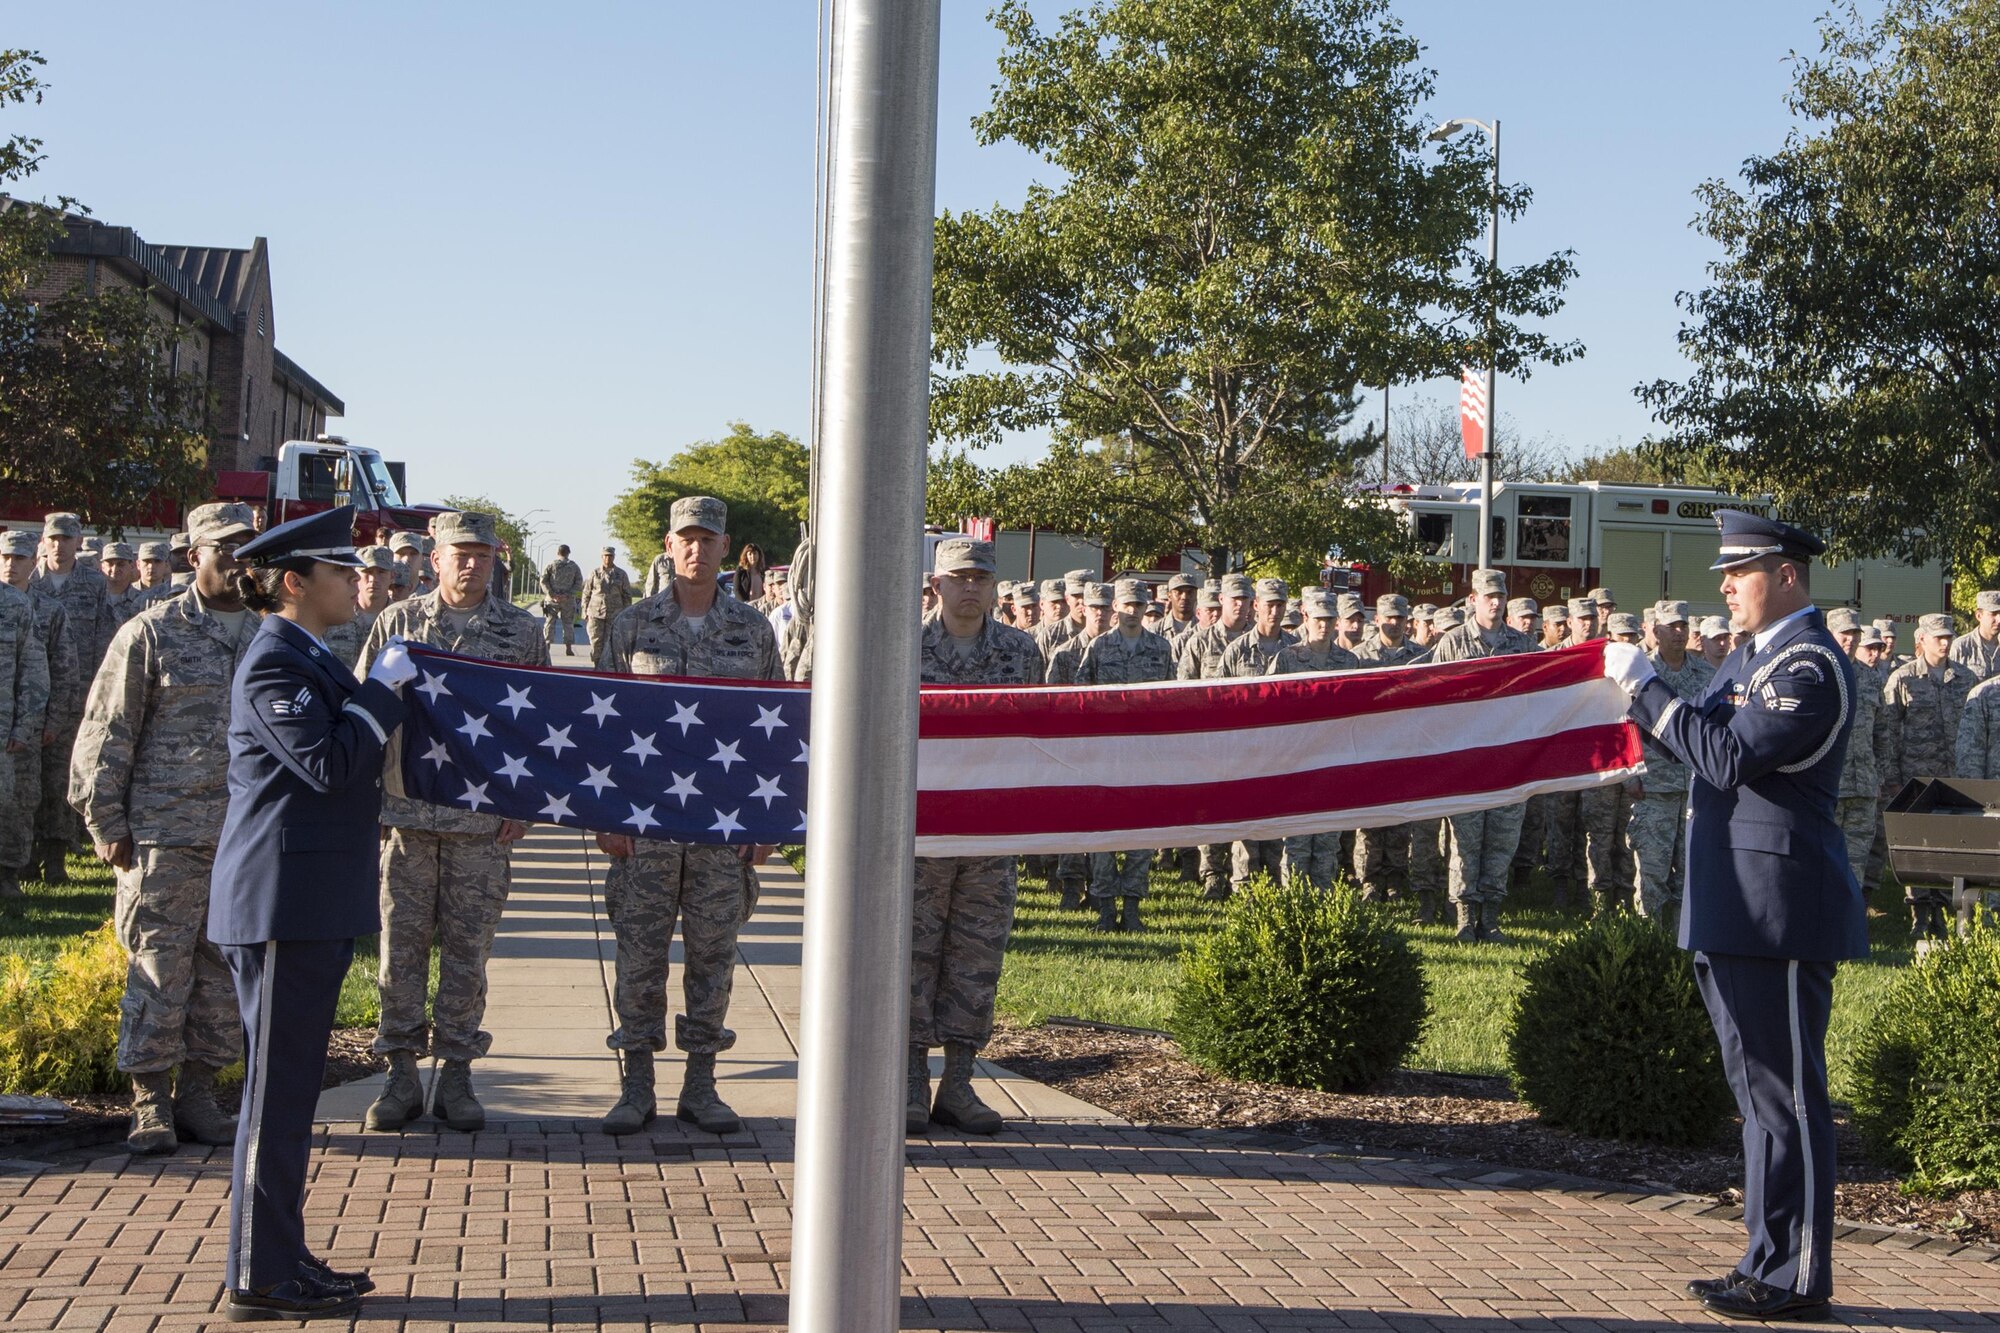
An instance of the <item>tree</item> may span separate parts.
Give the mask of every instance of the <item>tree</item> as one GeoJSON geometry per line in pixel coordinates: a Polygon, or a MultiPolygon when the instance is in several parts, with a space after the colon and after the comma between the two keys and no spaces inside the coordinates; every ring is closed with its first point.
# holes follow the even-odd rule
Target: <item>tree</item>
{"type": "Polygon", "coordinates": [[[1776,153],[1747,161],[1741,189],[1716,179],[1701,186],[1695,228],[1724,248],[1701,292],[1680,294],[1680,348],[1694,368],[1685,381],[1659,380],[1636,391],[1670,433],[1660,441],[1665,462],[1704,465],[1734,489],[1771,491],[1787,517],[1828,535],[1837,555],[1965,560],[1991,549],[2000,531],[2000,197],[2000,158],[1993,149],[2000,108],[2000,0],[1890,0],[1872,22],[1850,2],[1822,21],[1820,54],[1798,61],[1788,103],[1801,122],[1776,153]]]}
{"type": "MultiPolygon", "coordinates": [[[[1457,404],[1420,399],[1392,409],[1389,424],[1389,478],[1392,483],[1430,484],[1463,483],[1479,480],[1479,462],[1465,455],[1457,404]]],[[[1546,435],[1522,439],[1514,418],[1502,413],[1495,434],[1495,477],[1497,481],[1544,481],[1556,479],[1570,464],[1562,446],[1546,435]]],[[[1380,477],[1379,450],[1376,462],[1363,469],[1369,477],[1380,477]]]]}
{"type": "MultiPolygon", "coordinates": [[[[64,235],[65,214],[86,212],[73,198],[38,204],[22,202],[12,193],[43,164],[40,140],[15,134],[0,145],[0,278],[0,476],[11,499],[24,504],[58,504],[115,533],[162,497],[191,499],[210,483],[205,457],[208,390],[199,375],[175,373],[173,351],[185,332],[157,317],[145,293],[115,284],[30,296],[47,272],[51,246],[64,235]]],[[[44,89],[38,73],[45,61],[34,51],[0,50],[0,109],[40,103],[44,89]]]]}
{"type": "MultiPolygon", "coordinates": [[[[1567,252],[1518,269],[1490,269],[1479,245],[1490,205],[1486,149],[1458,139],[1431,148],[1422,111],[1434,78],[1382,0],[1103,0],[1041,32],[1022,0],[1003,0],[993,17],[1006,42],[992,106],[973,122],[982,143],[1016,142],[1059,170],[1061,185],[1033,185],[1020,206],[940,216],[935,232],[933,437],[978,446],[1011,431],[1046,429],[1064,446],[1115,440],[1133,449],[1134,506],[1163,505],[1180,537],[1208,550],[1216,568],[1332,546],[1372,555],[1395,536],[1348,487],[1356,463],[1380,442],[1348,430],[1360,386],[1457,375],[1461,361],[1494,361],[1510,376],[1580,352],[1521,323],[1554,314],[1573,269],[1567,252]]],[[[1502,212],[1518,216],[1530,192],[1513,185],[1501,190],[1502,212]]]]}
{"type": "Polygon", "coordinates": [[[689,495],[711,495],[727,503],[733,551],[754,541],[773,563],[782,563],[796,546],[807,511],[810,482],[810,454],[800,442],[784,432],[758,433],[745,423],[735,421],[723,439],[693,443],[663,464],[634,460],[631,486],[615,498],[606,525],[627,547],[636,563],[642,563],[660,548],[674,500],[689,495]]]}

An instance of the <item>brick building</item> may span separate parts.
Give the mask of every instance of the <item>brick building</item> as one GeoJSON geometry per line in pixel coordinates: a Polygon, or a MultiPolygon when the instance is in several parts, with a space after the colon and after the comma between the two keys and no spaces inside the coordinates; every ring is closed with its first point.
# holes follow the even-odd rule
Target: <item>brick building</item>
{"type": "MultiPolygon", "coordinates": [[[[344,415],[343,401],[276,347],[268,245],[260,236],[247,249],[150,244],[131,229],[72,215],[65,218],[66,236],[55,245],[49,268],[30,295],[46,298],[79,286],[93,293],[109,282],[144,290],[164,320],[189,331],[176,352],[178,366],[205,377],[211,391],[210,464],[216,471],[253,471],[287,439],[311,439],[325,431],[328,418],[344,415]]],[[[0,209],[24,205],[0,195],[0,209]]]]}

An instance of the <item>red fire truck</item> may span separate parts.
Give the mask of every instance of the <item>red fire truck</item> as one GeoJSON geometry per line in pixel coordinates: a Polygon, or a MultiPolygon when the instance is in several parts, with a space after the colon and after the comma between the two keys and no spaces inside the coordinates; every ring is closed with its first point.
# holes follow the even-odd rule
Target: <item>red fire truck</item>
{"type": "MultiPolygon", "coordinates": [[[[1717,575],[1709,571],[1719,546],[1713,511],[1730,507],[1771,514],[1770,497],[1735,498],[1707,488],[1587,483],[1495,483],[1488,565],[1506,570],[1511,591],[1546,604],[1605,586],[1626,610],[1636,611],[1658,599],[1686,600],[1695,614],[1724,614],[1717,575]]],[[[1327,570],[1327,583],[1356,590],[1369,600],[1384,592],[1399,591],[1415,602],[1447,603],[1465,595],[1477,561],[1478,487],[1474,483],[1434,486],[1395,485],[1384,492],[1384,501],[1403,516],[1427,558],[1425,575],[1395,584],[1387,570],[1339,564],[1327,570]]],[[[1820,607],[1856,606],[1867,620],[1882,616],[1909,623],[1922,614],[1949,609],[1950,586],[1941,563],[1912,567],[1886,558],[1815,567],[1811,592],[1820,607]]]]}

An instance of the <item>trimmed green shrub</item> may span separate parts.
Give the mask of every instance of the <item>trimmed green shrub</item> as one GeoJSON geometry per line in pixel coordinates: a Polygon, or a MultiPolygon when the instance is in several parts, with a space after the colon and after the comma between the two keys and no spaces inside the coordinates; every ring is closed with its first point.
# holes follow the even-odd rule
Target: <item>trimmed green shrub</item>
{"type": "Polygon", "coordinates": [[[1342,884],[1328,895],[1299,880],[1284,886],[1260,876],[1234,895],[1220,928],[1185,955],[1174,1003],[1173,1030],[1183,1050],[1195,1063],[1226,1076],[1334,1092],[1364,1087],[1396,1069],[1415,1046],[1426,1020],[1428,991],[1419,960],[1392,917],[1342,884]]]}
{"type": "Polygon", "coordinates": [[[2000,932],[1983,923],[1967,936],[1932,951],[1908,968],[1888,990],[1856,1044],[1852,1082],[1852,1118],[1872,1157],[1907,1173],[1904,1188],[1914,1193],[1941,1195],[1971,1188],[2000,1188],[2000,932]]]}
{"type": "Polygon", "coordinates": [[[0,961],[0,1092],[61,1096],[114,1092],[124,1085],[114,1063],[127,958],[109,924],[64,944],[54,959],[35,963],[13,954],[0,961]]]}
{"type": "Polygon", "coordinates": [[[1509,1072],[1516,1093],[1549,1124],[1600,1137],[1683,1146],[1703,1145],[1717,1139],[1735,1111],[1713,1029],[1694,980],[1691,959],[1656,922],[1622,913],[1605,916],[1558,940],[1526,965],[1507,1037],[1509,1072]]]}

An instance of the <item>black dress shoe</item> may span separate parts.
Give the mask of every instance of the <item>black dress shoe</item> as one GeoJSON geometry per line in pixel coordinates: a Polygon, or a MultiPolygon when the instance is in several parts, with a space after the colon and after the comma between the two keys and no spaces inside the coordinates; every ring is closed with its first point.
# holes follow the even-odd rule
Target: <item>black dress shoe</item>
{"type": "Polygon", "coordinates": [[[345,1272],[332,1269],[325,1260],[309,1255],[300,1265],[304,1273],[327,1285],[335,1286],[344,1285],[352,1288],[357,1295],[364,1295],[374,1291],[377,1286],[366,1273],[361,1271],[345,1272]]]}
{"type": "Polygon", "coordinates": [[[359,1295],[348,1285],[326,1283],[302,1273],[300,1277],[262,1290],[231,1290],[223,1313],[229,1322],[245,1322],[263,1320],[305,1320],[347,1316],[359,1310],[359,1295]]]}
{"type": "Polygon", "coordinates": [[[1686,1283],[1686,1290],[1690,1297],[1698,1301],[1705,1300],[1708,1296],[1733,1289],[1748,1279],[1747,1275],[1733,1270],[1726,1277],[1718,1279],[1696,1279],[1686,1283]]]}
{"type": "Polygon", "coordinates": [[[1757,1321],[1800,1321],[1823,1318],[1830,1314],[1831,1302],[1827,1298],[1806,1296],[1750,1278],[1746,1278],[1734,1287],[1705,1296],[1701,1302],[1703,1308],[1728,1318],[1757,1321]]]}

